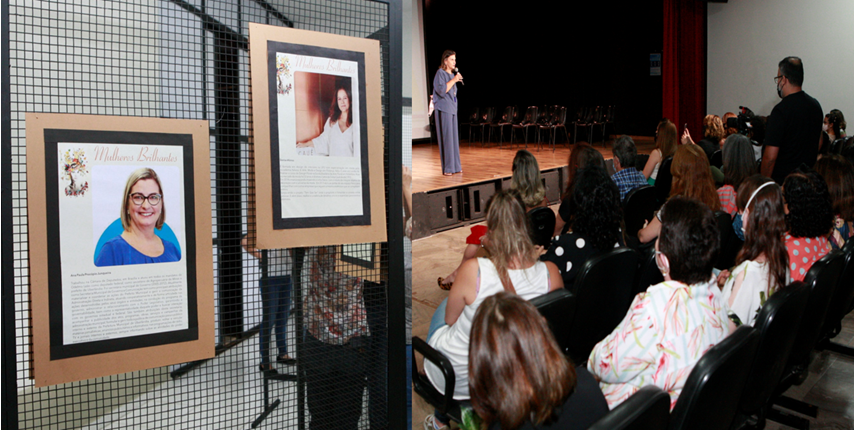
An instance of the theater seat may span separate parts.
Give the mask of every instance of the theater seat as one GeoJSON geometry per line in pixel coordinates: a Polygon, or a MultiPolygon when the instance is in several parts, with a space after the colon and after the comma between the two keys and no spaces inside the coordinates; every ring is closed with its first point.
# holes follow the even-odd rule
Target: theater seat
{"type": "Polygon", "coordinates": [[[432,384],[426,375],[419,371],[416,360],[412,358],[412,382],[414,391],[431,405],[457,422],[461,422],[461,411],[463,407],[470,407],[469,402],[462,402],[453,398],[454,387],[456,382],[453,366],[446,356],[433,348],[425,341],[413,335],[412,339],[413,351],[421,354],[425,360],[431,361],[442,371],[445,382],[444,394],[440,393],[432,384]]]}
{"type": "Polygon", "coordinates": [[[656,197],[659,204],[663,204],[669,197],[673,178],[670,170],[673,157],[668,157],[662,161],[655,181],[656,197]]]}
{"type": "Polygon", "coordinates": [[[567,355],[568,349],[569,330],[575,313],[576,305],[575,296],[569,291],[565,289],[559,289],[529,300],[547,321],[552,332],[561,350],[567,355]]]}
{"type": "Polygon", "coordinates": [[[670,396],[660,388],[654,385],[648,385],[641,388],[634,394],[595,423],[587,430],[666,430],[668,426],[670,417],[670,396]]]}

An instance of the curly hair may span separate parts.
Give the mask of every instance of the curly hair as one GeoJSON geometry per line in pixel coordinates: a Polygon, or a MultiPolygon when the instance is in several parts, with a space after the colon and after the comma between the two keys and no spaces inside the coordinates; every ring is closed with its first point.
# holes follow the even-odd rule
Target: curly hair
{"type": "Polygon", "coordinates": [[[536,158],[528,150],[519,150],[513,160],[512,169],[511,188],[518,191],[527,209],[539,206],[543,202],[545,195],[545,190],[536,158]]]}
{"type": "Polygon", "coordinates": [[[847,221],[854,220],[854,166],[843,156],[837,154],[825,155],[815,163],[815,169],[826,181],[832,202],[832,209],[834,214],[847,221]]]}
{"type": "Polygon", "coordinates": [[[745,224],[745,241],[736,258],[736,265],[748,260],[752,261],[764,255],[770,274],[766,291],[766,297],[778,290],[786,286],[786,276],[788,260],[788,253],[783,238],[786,229],[785,214],[781,189],[772,179],[756,174],[746,179],[739,188],[736,203],[740,211],[747,211],[747,218],[745,224]],[[751,202],[747,202],[755,191],[767,182],[772,184],[760,189],[751,202]],[[750,208],[746,207],[747,203],[751,203],[750,208]]]}
{"type": "Polygon", "coordinates": [[[789,234],[794,237],[803,237],[810,238],[828,235],[833,227],[833,218],[831,198],[825,181],[818,173],[810,169],[805,171],[799,169],[786,177],[783,184],[783,195],[788,209],[788,213],[785,218],[789,234]]]}
{"type": "Polygon", "coordinates": [[[680,195],[696,199],[707,205],[713,211],[720,211],[720,202],[711,173],[707,156],[701,147],[689,144],[679,146],[676,151],[671,166],[671,173],[673,178],[670,196],[680,195]]]}
{"type": "Polygon", "coordinates": [[[705,116],[703,122],[704,138],[711,138],[716,144],[725,137],[725,131],[720,117],[716,115],[711,114],[705,116]]]}
{"type": "Polygon", "coordinates": [[[565,199],[571,196],[573,187],[577,174],[578,169],[586,166],[590,164],[595,164],[605,169],[605,164],[603,156],[598,151],[594,149],[586,142],[581,141],[575,144],[568,158],[568,164],[567,181],[565,189],[561,199],[565,199]]]}
{"type": "Polygon", "coordinates": [[[569,202],[571,212],[574,216],[568,222],[573,232],[584,236],[590,241],[594,248],[603,251],[610,249],[619,241],[621,233],[622,210],[619,191],[616,185],[610,178],[605,170],[599,166],[591,165],[579,170],[574,191],[569,202]]]}

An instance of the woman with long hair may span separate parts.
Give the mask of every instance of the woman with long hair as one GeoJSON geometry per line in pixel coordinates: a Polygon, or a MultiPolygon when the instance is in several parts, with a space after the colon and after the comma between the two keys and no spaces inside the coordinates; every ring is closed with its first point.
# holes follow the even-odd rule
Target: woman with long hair
{"type": "Polygon", "coordinates": [[[737,326],[744,324],[752,326],[762,306],[770,295],[783,288],[789,283],[787,250],[783,240],[786,228],[784,207],[781,189],[772,179],[757,174],[750,177],[740,186],[738,196],[738,209],[742,216],[745,238],[744,244],[736,258],[736,266],[731,272],[724,270],[718,278],[718,283],[722,288],[723,298],[729,307],[730,329],[734,330],[737,326]]]}
{"type": "Polygon", "coordinates": [[[844,157],[838,154],[831,154],[821,158],[816,162],[815,169],[825,180],[831,197],[834,217],[834,229],[829,239],[833,249],[841,249],[854,233],[854,226],[852,222],[854,218],[854,166],[844,157]]]}
{"type": "Polygon", "coordinates": [[[661,164],[665,159],[674,155],[678,142],[677,129],[675,125],[667,119],[662,119],[657,128],[655,141],[656,147],[650,154],[649,158],[643,170],[643,174],[649,181],[653,186],[656,178],[657,178],[658,170],[661,164]]]}
{"type": "MultiPolygon", "coordinates": [[[[427,342],[434,348],[448,357],[454,368],[456,379],[453,395],[455,399],[468,399],[468,356],[471,322],[478,307],[484,299],[501,291],[506,291],[530,299],[563,287],[561,278],[554,264],[537,260],[538,254],[532,241],[524,204],[516,191],[508,190],[496,193],[488,204],[486,217],[488,230],[484,246],[489,254],[488,258],[471,259],[462,264],[448,296],[439,306],[434,314],[428,331],[427,342]]],[[[425,373],[432,383],[441,391],[445,388],[442,372],[428,361],[424,367],[425,373]]],[[[426,422],[438,429],[448,424],[449,418],[438,412],[428,416],[426,422]]]]}
{"type": "Polygon", "coordinates": [[[842,112],[835,108],[825,115],[823,125],[823,131],[827,132],[829,139],[827,140],[831,143],[840,138],[845,137],[845,129],[846,125],[842,112]]]}
{"type": "Polygon", "coordinates": [[[726,138],[722,153],[724,181],[724,185],[717,189],[717,193],[721,204],[721,209],[725,211],[734,217],[738,211],[736,201],[737,191],[745,179],[757,173],[757,166],[752,145],[747,137],[740,134],[734,134],[726,138]]]}
{"type": "Polygon", "coordinates": [[[488,430],[547,429],[586,429],[608,412],[608,406],[597,383],[584,366],[574,368],[561,351],[545,320],[530,302],[514,294],[500,292],[484,300],[477,311],[472,324],[469,354],[469,381],[472,406],[488,430]]]}
{"type": "MultiPolygon", "coordinates": [[[[696,145],[680,145],[675,152],[671,166],[671,171],[673,178],[670,194],[670,198],[677,196],[693,198],[704,204],[714,212],[720,210],[720,201],[716,191],[709,167],[709,162],[703,150],[696,145]]],[[[660,214],[656,214],[648,224],[638,232],[639,240],[643,243],[647,243],[658,237],[661,227],[660,214]]]]}
{"type": "Polygon", "coordinates": [[[556,236],[562,232],[566,223],[571,218],[572,213],[569,207],[568,201],[572,193],[577,171],[586,166],[593,164],[605,168],[605,162],[603,157],[600,152],[594,149],[586,142],[581,141],[575,144],[570,153],[568,158],[567,179],[556,219],[555,231],[553,235],[556,236]]]}
{"type": "Polygon", "coordinates": [[[595,346],[588,360],[588,369],[600,382],[600,388],[612,409],[645,385],[657,385],[669,394],[673,408],[693,367],[706,351],[729,334],[726,308],[712,272],[719,250],[719,232],[714,215],[708,206],[694,199],[676,196],[664,204],[660,236],[655,245],[655,261],[662,274],[664,281],[635,296],[627,314],[613,332],[595,346]]]}
{"type": "Polygon", "coordinates": [[[554,262],[561,274],[565,287],[572,285],[583,263],[594,255],[618,246],[622,243],[621,231],[622,211],[618,188],[603,168],[595,165],[591,165],[579,170],[573,193],[567,201],[573,215],[567,224],[567,230],[556,237],[542,260],[554,262]]]}
{"type": "Polygon", "coordinates": [[[456,83],[463,79],[460,73],[456,72],[456,56],[453,50],[445,50],[442,55],[441,62],[433,81],[433,91],[432,95],[436,116],[435,116],[437,136],[439,142],[440,156],[443,174],[447,176],[462,172],[459,151],[458,108],[456,83]]]}
{"type": "Polygon", "coordinates": [[[783,195],[785,200],[787,212],[786,216],[787,232],[785,236],[785,241],[789,256],[789,267],[792,280],[803,280],[810,267],[830,250],[827,238],[833,227],[833,215],[831,199],[826,183],[820,175],[813,170],[802,170],[798,169],[786,177],[783,184],[783,195]]]}
{"type": "Polygon", "coordinates": [[[349,86],[341,84],[336,89],[335,94],[329,109],[329,116],[320,135],[310,141],[297,143],[297,147],[301,148],[308,147],[314,147],[316,154],[323,156],[358,157],[361,149],[355,144],[354,131],[351,112],[352,98],[349,86]]]}
{"type": "MultiPolygon", "coordinates": [[[[536,158],[528,150],[519,150],[514,158],[512,168],[511,189],[516,190],[525,205],[527,211],[536,207],[547,206],[548,202],[545,195],[545,190],[536,158]]],[[[482,225],[471,226],[471,233],[466,239],[466,245],[460,265],[451,274],[444,278],[438,278],[438,284],[441,289],[448,290],[453,283],[460,266],[466,261],[477,256],[482,247],[481,239],[487,232],[487,227],[482,225]]]]}

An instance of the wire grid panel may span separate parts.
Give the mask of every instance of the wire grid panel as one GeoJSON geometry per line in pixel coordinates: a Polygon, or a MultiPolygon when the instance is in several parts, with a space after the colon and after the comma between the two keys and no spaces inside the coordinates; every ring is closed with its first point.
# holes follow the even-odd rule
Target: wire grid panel
{"type": "MultiPolygon", "coordinates": [[[[380,40],[382,53],[383,125],[388,128],[388,10],[385,4],[366,1],[215,1],[209,0],[47,1],[9,0],[9,39],[12,159],[3,165],[12,171],[12,214],[14,259],[3,266],[14,271],[18,420],[19,428],[248,428],[254,422],[262,428],[299,428],[311,422],[313,415],[328,415],[315,399],[351,397],[347,404],[361,428],[384,428],[388,410],[385,401],[386,350],[385,287],[388,281],[388,248],[384,243],[364,244],[371,254],[361,256],[371,267],[341,262],[342,247],[335,248],[336,276],[358,280],[368,331],[356,345],[317,345],[307,332],[302,298],[311,285],[302,283],[303,264],[312,250],[275,250],[257,256],[245,251],[240,240],[255,227],[249,223],[253,194],[251,104],[247,37],[249,22],[255,22],[380,40]],[[30,379],[30,305],[28,267],[26,144],[24,113],[38,112],[201,119],[210,121],[211,184],[213,229],[214,286],[216,302],[217,357],[206,362],[150,369],[36,389],[30,379]],[[365,366],[349,388],[328,379],[313,380],[302,355],[311,356],[314,364],[340,368],[355,355],[365,366]],[[264,315],[269,323],[270,363],[283,377],[266,377],[259,371],[264,315]],[[262,420],[263,411],[278,399],[280,403],[262,420]],[[290,274],[290,285],[282,280],[290,274]]],[[[330,428],[340,428],[340,423],[329,422],[330,428]]]]}

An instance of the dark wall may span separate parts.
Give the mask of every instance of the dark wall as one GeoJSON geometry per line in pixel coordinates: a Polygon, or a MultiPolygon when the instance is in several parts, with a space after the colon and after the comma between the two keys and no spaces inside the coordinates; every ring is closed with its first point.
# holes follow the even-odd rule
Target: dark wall
{"type": "Polygon", "coordinates": [[[499,109],[511,104],[523,107],[531,105],[563,105],[573,109],[581,106],[616,105],[617,133],[652,135],[661,114],[661,76],[649,77],[649,53],[661,53],[663,36],[662,19],[662,0],[646,2],[593,2],[588,5],[537,2],[500,2],[436,0],[425,0],[425,46],[430,90],[443,50],[456,50],[459,71],[464,76],[465,86],[460,86],[459,101],[462,117],[476,106],[494,106],[499,109]]]}

